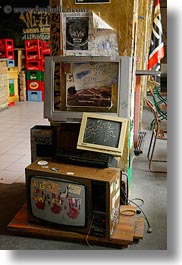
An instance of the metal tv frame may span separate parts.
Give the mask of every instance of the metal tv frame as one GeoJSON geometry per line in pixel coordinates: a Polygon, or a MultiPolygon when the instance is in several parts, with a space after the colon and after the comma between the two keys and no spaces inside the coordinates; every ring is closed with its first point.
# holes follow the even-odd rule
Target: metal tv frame
{"type": "Polygon", "coordinates": [[[120,117],[128,118],[130,101],[129,97],[130,93],[130,76],[131,58],[126,56],[119,56],[115,58],[103,56],[104,57],[94,56],[95,57],[89,56],[49,56],[45,58],[45,86],[44,109],[44,118],[46,118],[53,122],[81,122],[83,112],[92,112],[120,117]],[[83,107],[83,111],[77,111],[76,109],[72,110],[56,110],[54,107],[54,102],[55,98],[54,95],[55,91],[54,87],[55,63],[64,63],[88,63],[92,62],[94,63],[99,62],[97,63],[106,62],[104,63],[111,62],[118,62],[119,66],[118,73],[118,83],[117,106],[117,110],[114,112],[93,111],[89,109],[83,107]]]}

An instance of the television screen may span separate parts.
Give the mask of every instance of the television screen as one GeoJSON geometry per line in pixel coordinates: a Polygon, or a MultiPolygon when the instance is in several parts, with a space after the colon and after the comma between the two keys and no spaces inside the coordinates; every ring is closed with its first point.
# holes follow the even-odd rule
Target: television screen
{"type": "Polygon", "coordinates": [[[119,116],[121,109],[121,94],[120,90],[121,84],[120,85],[121,60],[120,58],[102,57],[97,56],[93,57],[83,56],[51,56],[45,58],[45,88],[44,111],[44,117],[54,121],[65,122],[74,122],[72,121],[80,122],[84,111],[88,112],[109,113],[115,116],[119,116]]]}
{"type": "Polygon", "coordinates": [[[33,216],[42,220],[53,223],[62,225],[73,226],[80,226],[82,227],[86,225],[86,220],[85,216],[86,208],[85,201],[86,195],[86,191],[85,186],[80,183],[76,183],[68,180],[61,179],[57,180],[49,177],[36,176],[32,176],[30,182],[30,193],[31,209],[33,216]]]}
{"type": "Polygon", "coordinates": [[[100,152],[107,153],[117,156],[122,156],[124,146],[127,124],[127,119],[106,115],[91,113],[83,113],[79,136],[77,144],[77,149],[82,149],[100,152]]]}
{"type": "Polygon", "coordinates": [[[78,232],[86,234],[95,234],[103,236],[110,236],[113,232],[115,225],[113,214],[117,213],[117,218],[119,217],[119,213],[118,209],[120,200],[120,168],[107,168],[101,169],[54,162],[51,160],[47,160],[48,165],[40,165],[41,160],[37,160],[25,168],[27,200],[27,207],[28,221],[37,224],[45,226],[56,227],[64,231],[69,231],[78,232]]]}

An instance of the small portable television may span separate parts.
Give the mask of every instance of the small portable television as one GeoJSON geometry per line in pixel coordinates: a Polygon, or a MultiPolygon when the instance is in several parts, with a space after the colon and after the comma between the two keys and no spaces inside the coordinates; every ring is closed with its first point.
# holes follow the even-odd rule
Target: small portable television
{"type": "Polygon", "coordinates": [[[76,165],[63,164],[50,161],[49,160],[47,165],[44,164],[45,160],[36,160],[25,169],[26,180],[27,206],[28,220],[31,222],[46,226],[55,227],[59,229],[74,232],[110,237],[114,230],[116,220],[119,218],[119,214],[118,210],[120,206],[120,170],[117,168],[108,168],[102,169],[76,166],[76,165]]]}
{"type": "Polygon", "coordinates": [[[80,130],[77,144],[77,148],[80,149],[94,151],[113,155],[118,157],[122,156],[124,147],[126,133],[127,125],[127,118],[116,117],[109,115],[100,114],[84,112],[82,118],[80,130]]]}

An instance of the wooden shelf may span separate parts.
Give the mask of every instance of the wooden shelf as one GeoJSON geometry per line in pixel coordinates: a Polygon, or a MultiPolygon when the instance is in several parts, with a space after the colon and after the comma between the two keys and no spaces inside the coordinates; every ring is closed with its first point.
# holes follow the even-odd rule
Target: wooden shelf
{"type": "Polygon", "coordinates": [[[45,226],[31,223],[28,222],[27,212],[27,208],[26,203],[18,212],[8,225],[8,230],[14,233],[21,235],[26,235],[34,237],[50,239],[57,240],[73,242],[92,245],[99,245],[116,248],[126,248],[130,245],[132,245],[135,239],[140,240],[138,239],[143,239],[144,231],[144,218],[140,218],[135,215],[136,207],[128,206],[121,206],[120,212],[121,212],[119,223],[116,226],[116,228],[111,238],[98,237],[84,234],[67,231],[64,231],[54,227],[45,226]]]}

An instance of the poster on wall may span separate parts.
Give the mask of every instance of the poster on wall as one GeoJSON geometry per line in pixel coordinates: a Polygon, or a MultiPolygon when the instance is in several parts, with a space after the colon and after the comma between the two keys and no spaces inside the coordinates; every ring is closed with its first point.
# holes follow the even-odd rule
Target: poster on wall
{"type": "Polygon", "coordinates": [[[111,0],[75,0],[75,4],[97,4],[110,3],[111,0]]]}
{"type": "Polygon", "coordinates": [[[88,30],[89,26],[88,25],[89,21],[88,17],[67,17],[66,20],[66,50],[88,50],[88,30]]]}
{"type": "Polygon", "coordinates": [[[63,19],[62,17],[63,23],[62,27],[63,31],[63,51],[64,55],[68,55],[70,53],[72,54],[74,50],[75,56],[77,53],[81,53],[88,52],[88,46],[89,26],[89,16],[88,12],[71,12],[69,13],[63,13],[63,19]]]}
{"type": "Polygon", "coordinates": [[[63,55],[66,56],[115,56],[119,56],[118,47],[117,35],[115,30],[101,18],[94,13],[95,12],[86,11],[84,12],[63,12],[62,17],[62,25],[63,47],[63,55]]]}

